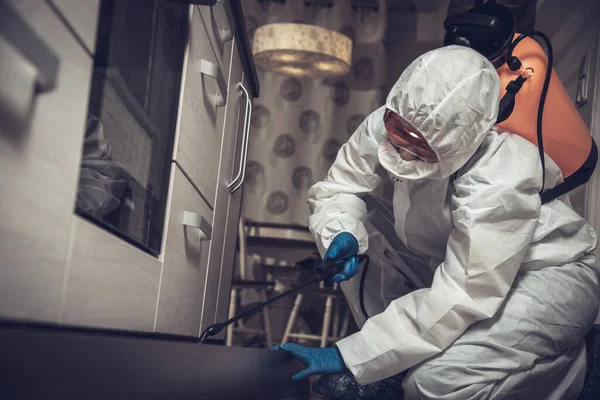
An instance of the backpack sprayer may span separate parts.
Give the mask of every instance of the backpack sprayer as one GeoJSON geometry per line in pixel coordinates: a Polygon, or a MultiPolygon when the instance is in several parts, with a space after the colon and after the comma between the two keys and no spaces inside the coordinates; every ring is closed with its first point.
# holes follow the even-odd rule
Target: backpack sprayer
{"type": "Polygon", "coordinates": [[[564,181],[553,188],[544,191],[543,182],[540,194],[543,204],[551,201],[586,183],[590,178],[597,164],[598,151],[587,127],[553,68],[553,53],[550,40],[543,32],[535,31],[517,34],[514,17],[510,9],[490,0],[463,13],[447,17],[444,22],[445,32],[444,45],[460,45],[472,48],[487,58],[497,70],[501,84],[500,102],[497,125],[501,128],[523,137],[538,147],[543,171],[545,167],[544,154],[554,161],[561,170],[564,181]],[[539,37],[546,44],[547,55],[538,43],[532,37],[539,37]]]}

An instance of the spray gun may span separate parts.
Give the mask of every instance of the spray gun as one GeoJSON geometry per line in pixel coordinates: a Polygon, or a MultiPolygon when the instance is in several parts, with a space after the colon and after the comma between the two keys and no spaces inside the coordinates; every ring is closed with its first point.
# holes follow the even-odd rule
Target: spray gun
{"type": "MultiPolygon", "coordinates": [[[[233,317],[223,322],[217,323],[210,326],[200,335],[199,343],[204,343],[208,337],[216,335],[229,325],[241,319],[252,315],[280,299],[288,296],[313,283],[319,283],[323,281],[326,287],[333,287],[332,277],[342,271],[346,259],[343,260],[324,260],[317,268],[317,273],[307,280],[276,296],[256,306],[233,317]]],[[[365,272],[369,262],[369,255],[358,255],[359,264],[366,260],[365,272]]]]}

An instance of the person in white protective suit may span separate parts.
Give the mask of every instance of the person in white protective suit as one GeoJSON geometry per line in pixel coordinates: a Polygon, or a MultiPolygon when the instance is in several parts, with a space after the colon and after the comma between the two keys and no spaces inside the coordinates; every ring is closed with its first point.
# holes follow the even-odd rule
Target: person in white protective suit
{"type": "MultiPolygon", "coordinates": [[[[386,105],[370,114],[340,151],[325,180],[315,184],[307,195],[312,214],[308,224],[325,259],[365,253],[369,247],[365,226],[366,206],[361,198],[390,178],[394,186],[393,202],[396,234],[408,248],[424,257],[435,270],[431,287],[413,291],[392,301],[383,311],[366,321],[359,332],[341,340],[332,348],[312,349],[292,344],[275,346],[299,358],[308,368],[294,378],[350,371],[361,386],[409,370],[403,384],[405,399],[575,399],[583,386],[586,364],[584,336],[597,317],[600,289],[598,271],[593,253],[598,240],[592,228],[570,207],[568,196],[541,205],[542,170],[537,147],[519,136],[495,127],[499,102],[499,78],[490,61],[466,47],[449,46],[423,54],[404,71],[387,98],[386,105]]],[[[546,158],[546,188],[551,188],[563,180],[558,166],[546,158]]],[[[351,279],[358,272],[358,262],[351,256],[337,280],[351,279]]],[[[359,297],[351,296],[347,301],[356,305],[359,297]]],[[[365,304],[378,299],[365,297],[365,304]]]]}

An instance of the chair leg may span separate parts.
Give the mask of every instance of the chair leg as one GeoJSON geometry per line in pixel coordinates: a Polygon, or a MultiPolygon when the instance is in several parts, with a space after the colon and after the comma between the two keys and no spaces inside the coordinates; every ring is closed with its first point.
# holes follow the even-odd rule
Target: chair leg
{"type": "Polygon", "coordinates": [[[333,336],[337,341],[338,337],[340,324],[340,315],[341,301],[338,299],[334,299],[334,306],[333,327],[333,336]]]}
{"type": "MultiPolygon", "coordinates": [[[[232,288],[230,298],[229,317],[235,316],[236,310],[237,290],[232,288]]],[[[226,344],[227,348],[232,346],[233,328],[233,324],[231,324],[227,326],[226,337],[226,344]]]]}
{"type": "Polygon", "coordinates": [[[293,327],[302,302],[303,296],[300,292],[296,297],[286,328],[282,339],[282,343],[287,343],[288,339],[293,327]]]}
{"type": "Polygon", "coordinates": [[[329,328],[331,321],[332,308],[333,296],[328,296],[326,300],[325,309],[323,320],[323,327],[322,332],[321,343],[320,347],[326,347],[328,339],[329,333],[329,328]]]}
{"type": "MultiPolygon", "coordinates": [[[[271,331],[270,324],[270,320],[269,316],[268,307],[264,307],[262,311],[263,317],[264,332],[265,332],[267,348],[271,348],[273,346],[272,341],[271,331]]],[[[261,292],[261,298],[262,302],[266,302],[267,301],[267,297],[266,290],[262,289],[261,292]]]]}

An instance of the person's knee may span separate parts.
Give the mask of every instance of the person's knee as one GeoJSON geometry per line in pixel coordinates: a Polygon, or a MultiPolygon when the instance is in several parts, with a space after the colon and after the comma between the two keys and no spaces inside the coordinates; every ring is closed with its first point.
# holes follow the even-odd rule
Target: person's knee
{"type": "Polygon", "coordinates": [[[404,395],[406,400],[429,399],[473,399],[486,398],[486,393],[489,391],[488,384],[482,381],[481,377],[470,373],[465,366],[451,365],[444,365],[437,363],[430,363],[426,362],[411,369],[403,382],[404,395]]]}

